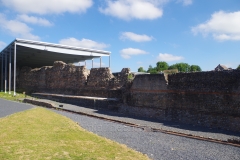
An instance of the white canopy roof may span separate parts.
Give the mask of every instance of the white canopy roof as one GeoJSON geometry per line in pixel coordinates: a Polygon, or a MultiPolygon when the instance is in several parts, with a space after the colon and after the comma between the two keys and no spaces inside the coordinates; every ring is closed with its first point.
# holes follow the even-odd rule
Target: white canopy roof
{"type": "MultiPolygon", "coordinates": [[[[99,50],[90,49],[78,47],[63,45],[44,42],[27,40],[23,39],[16,39],[1,51],[1,56],[2,58],[2,54],[13,55],[14,51],[14,43],[16,43],[16,56],[17,66],[21,67],[24,66],[28,66],[33,68],[37,67],[48,66],[52,66],[54,61],[62,61],[66,63],[74,63],[83,61],[87,60],[91,60],[95,58],[99,58],[103,56],[110,56],[111,52],[99,50]]],[[[11,56],[11,57],[13,61],[13,56],[11,56]]]]}
{"type": "MultiPolygon", "coordinates": [[[[110,66],[110,52],[106,51],[97,50],[78,47],[63,45],[44,42],[27,40],[23,39],[16,39],[1,51],[0,59],[1,73],[1,92],[4,88],[7,94],[7,86],[9,85],[8,89],[11,94],[11,81],[12,63],[13,65],[13,84],[14,95],[16,95],[16,70],[17,66],[20,68],[26,66],[33,68],[38,68],[44,66],[52,66],[55,61],[62,61],[66,63],[74,63],[83,61],[88,60],[92,60],[95,58],[100,58],[100,68],[101,66],[101,56],[109,56],[109,68],[110,66]]],[[[92,65],[93,67],[93,60],[92,65]]]]}

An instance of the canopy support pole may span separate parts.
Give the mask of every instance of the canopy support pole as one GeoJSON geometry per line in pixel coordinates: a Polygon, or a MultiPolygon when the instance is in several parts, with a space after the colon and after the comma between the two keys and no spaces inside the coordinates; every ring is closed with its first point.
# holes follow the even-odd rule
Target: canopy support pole
{"type": "Polygon", "coordinates": [[[16,96],[16,42],[14,42],[14,96],[16,96]]]}
{"type": "Polygon", "coordinates": [[[1,93],[3,90],[3,52],[1,52],[2,63],[1,70],[1,93]]]}
{"type": "Polygon", "coordinates": [[[7,52],[5,50],[5,77],[4,75],[5,79],[5,83],[4,81],[5,88],[4,86],[5,90],[5,93],[7,93],[7,52]]]}
{"type": "Polygon", "coordinates": [[[11,94],[11,56],[12,46],[10,47],[9,58],[9,94],[11,94]]]}
{"type": "Polygon", "coordinates": [[[111,62],[111,58],[109,54],[109,69],[111,65],[110,66],[111,62]]]}

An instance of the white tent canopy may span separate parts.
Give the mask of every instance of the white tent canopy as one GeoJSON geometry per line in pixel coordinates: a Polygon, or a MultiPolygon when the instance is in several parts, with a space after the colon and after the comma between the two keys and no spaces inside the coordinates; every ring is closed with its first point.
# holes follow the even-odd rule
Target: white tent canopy
{"type": "Polygon", "coordinates": [[[7,79],[9,80],[9,93],[11,93],[11,71],[12,63],[14,63],[14,96],[16,93],[16,66],[20,67],[27,66],[33,68],[45,66],[52,66],[54,61],[62,61],[66,63],[73,63],[82,62],[88,60],[92,60],[92,68],[93,66],[93,59],[100,58],[100,68],[101,66],[101,57],[105,56],[109,56],[109,68],[110,66],[110,56],[111,52],[99,50],[90,49],[71,46],[56,44],[37,41],[34,41],[22,39],[16,39],[1,51],[0,61],[1,67],[1,91],[3,91],[3,79],[5,86],[5,94],[7,91],[7,79]],[[7,72],[9,74],[9,78],[7,78],[7,72]]]}

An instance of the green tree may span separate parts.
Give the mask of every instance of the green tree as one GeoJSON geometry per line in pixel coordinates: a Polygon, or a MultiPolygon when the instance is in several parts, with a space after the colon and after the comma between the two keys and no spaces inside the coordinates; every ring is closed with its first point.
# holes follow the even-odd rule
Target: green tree
{"type": "Polygon", "coordinates": [[[190,67],[190,71],[194,72],[199,71],[199,72],[202,71],[200,67],[201,66],[195,65],[191,65],[190,67]]]}
{"type": "Polygon", "coordinates": [[[155,69],[157,68],[153,68],[148,72],[151,74],[157,74],[159,72],[155,69]]]}
{"type": "Polygon", "coordinates": [[[168,67],[170,68],[167,69],[178,69],[179,72],[189,72],[190,70],[190,65],[186,63],[177,63],[175,64],[174,64],[168,67]]]}
{"type": "Polygon", "coordinates": [[[240,70],[240,65],[237,65],[239,66],[235,69],[240,70]]]}
{"type": "Polygon", "coordinates": [[[152,65],[149,65],[149,67],[147,71],[149,74],[150,72],[153,68],[152,65]]]}
{"type": "Polygon", "coordinates": [[[144,67],[139,67],[138,70],[138,72],[147,72],[142,68],[144,67]]]}
{"type": "Polygon", "coordinates": [[[156,69],[158,72],[163,71],[168,69],[169,67],[168,63],[167,63],[163,61],[159,61],[161,62],[157,62],[156,65],[156,69]]]}
{"type": "Polygon", "coordinates": [[[150,64],[149,67],[147,71],[148,73],[152,74],[156,74],[157,72],[157,71],[156,67],[153,68],[150,64]]]}

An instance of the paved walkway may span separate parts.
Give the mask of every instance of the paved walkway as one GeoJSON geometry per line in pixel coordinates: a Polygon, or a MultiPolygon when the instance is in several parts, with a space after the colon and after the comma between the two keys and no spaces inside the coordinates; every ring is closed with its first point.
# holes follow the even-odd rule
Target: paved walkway
{"type": "Polygon", "coordinates": [[[6,100],[0,98],[0,118],[3,117],[13,114],[17,112],[19,112],[33,108],[33,106],[29,104],[26,104],[15,102],[10,101],[6,100]]]}
{"type": "Polygon", "coordinates": [[[119,113],[111,111],[102,110],[98,110],[90,108],[82,107],[75,105],[57,102],[51,100],[43,99],[39,99],[31,98],[32,100],[49,104],[53,107],[58,108],[62,108],[66,110],[94,116],[110,119],[124,122],[138,125],[139,126],[147,129],[150,128],[154,128],[163,130],[187,134],[202,137],[226,141],[229,139],[239,139],[240,137],[240,133],[233,132],[224,130],[214,129],[203,127],[189,125],[171,122],[155,120],[151,119],[132,116],[126,115],[119,113]],[[63,106],[61,107],[58,106],[63,106]]]}

